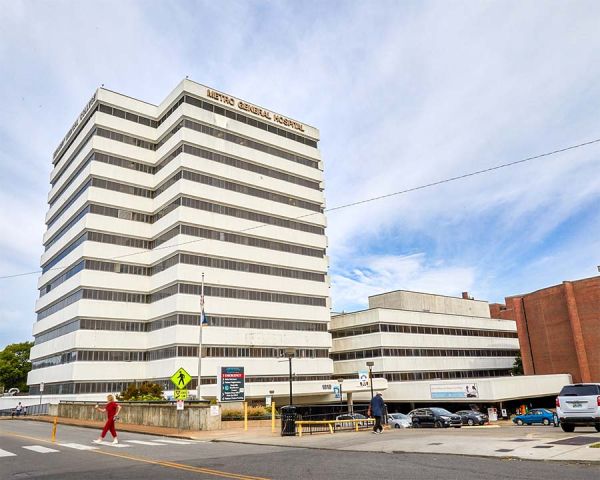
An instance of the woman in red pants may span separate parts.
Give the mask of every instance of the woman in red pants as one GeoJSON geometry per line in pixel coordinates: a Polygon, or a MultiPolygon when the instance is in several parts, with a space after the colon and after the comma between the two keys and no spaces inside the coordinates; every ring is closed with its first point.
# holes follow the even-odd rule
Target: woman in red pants
{"type": "Polygon", "coordinates": [[[117,433],[115,429],[115,417],[117,417],[121,409],[121,407],[114,399],[113,395],[109,394],[107,397],[107,403],[105,407],[101,409],[97,404],[95,407],[96,410],[102,412],[106,412],[107,416],[107,420],[101,433],[101,436],[96,440],[93,441],[96,443],[101,443],[109,430],[113,438],[113,444],[118,444],[117,433]]]}

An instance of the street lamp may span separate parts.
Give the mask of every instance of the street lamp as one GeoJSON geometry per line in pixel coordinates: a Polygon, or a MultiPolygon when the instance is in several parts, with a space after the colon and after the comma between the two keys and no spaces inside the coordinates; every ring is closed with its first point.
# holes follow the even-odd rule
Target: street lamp
{"type": "Polygon", "coordinates": [[[372,369],[374,365],[374,363],[373,361],[372,361],[365,362],[369,369],[369,381],[371,393],[371,398],[373,398],[373,382],[372,369]]]}
{"type": "Polygon", "coordinates": [[[340,403],[342,406],[342,411],[343,409],[343,389],[342,391],[343,378],[339,378],[338,380],[339,384],[340,398],[340,403]]]}
{"type": "Polygon", "coordinates": [[[293,401],[292,378],[292,359],[295,355],[296,351],[295,348],[293,348],[289,347],[285,349],[285,354],[288,358],[289,364],[289,405],[291,406],[293,405],[293,401]]]}

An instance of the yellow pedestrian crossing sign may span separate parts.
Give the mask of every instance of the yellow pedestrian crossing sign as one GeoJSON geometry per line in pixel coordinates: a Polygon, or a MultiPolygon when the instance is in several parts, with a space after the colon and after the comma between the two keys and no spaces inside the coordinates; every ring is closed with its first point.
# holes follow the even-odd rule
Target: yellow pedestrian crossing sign
{"type": "Polygon", "coordinates": [[[174,399],[177,400],[186,400],[188,396],[188,390],[186,389],[175,389],[174,392],[174,399]]]}
{"type": "Polygon", "coordinates": [[[186,370],[180,367],[171,378],[171,382],[175,385],[177,389],[182,389],[193,379],[186,370]]]}

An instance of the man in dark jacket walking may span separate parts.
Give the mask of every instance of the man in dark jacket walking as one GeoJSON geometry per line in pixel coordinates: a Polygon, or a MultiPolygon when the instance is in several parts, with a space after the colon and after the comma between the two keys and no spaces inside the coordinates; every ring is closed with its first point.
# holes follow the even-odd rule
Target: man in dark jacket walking
{"type": "Polygon", "coordinates": [[[371,414],[375,419],[375,425],[373,428],[373,433],[379,434],[383,432],[382,422],[382,418],[384,414],[384,409],[385,407],[381,392],[377,392],[375,396],[372,398],[370,406],[371,414]]]}

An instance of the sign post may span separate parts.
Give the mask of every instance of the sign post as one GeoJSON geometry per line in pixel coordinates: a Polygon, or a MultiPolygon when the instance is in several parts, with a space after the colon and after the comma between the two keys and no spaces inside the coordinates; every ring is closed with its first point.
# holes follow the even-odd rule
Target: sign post
{"type": "Polygon", "coordinates": [[[40,382],[39,389],[40,387],[40,406],[42,403],[42,398],[44,390],[44,382],[40,382]]]}

